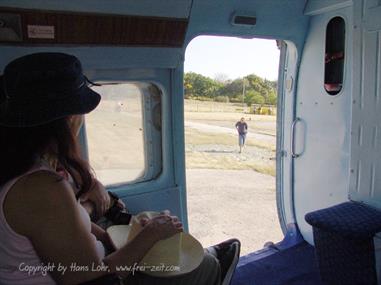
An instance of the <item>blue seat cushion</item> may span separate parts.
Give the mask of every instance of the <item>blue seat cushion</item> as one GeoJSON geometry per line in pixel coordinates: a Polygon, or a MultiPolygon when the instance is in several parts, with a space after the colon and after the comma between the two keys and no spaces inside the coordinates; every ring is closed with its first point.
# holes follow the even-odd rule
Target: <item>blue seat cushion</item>
{"type": "Polygon", "coordinates": [[[337,233],[344,237],[365,239],[373,237],[376,233],[381,231],[381,211],[375,209],[363,204],[356,202],[347,202],[309,213],[305,216],[305,220],[312,226],[328,232],[337,233]]]}

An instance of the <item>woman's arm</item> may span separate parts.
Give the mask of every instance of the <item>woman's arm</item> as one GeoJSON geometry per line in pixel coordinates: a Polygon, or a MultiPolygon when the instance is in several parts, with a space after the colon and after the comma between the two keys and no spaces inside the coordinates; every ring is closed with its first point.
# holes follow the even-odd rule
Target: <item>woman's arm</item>
{"type": "Polygon", "coordinates": [[[10,191],[7,196],[7,200],[4,206],[7,221],[16,232],[29,238],[33,245],[42,262],[56,265],[55,271],[49,272],[58,284],[75,284],[96,278],[106,273],[104,272],[94,272],[90,270],[92,265],[96,265],[101,263],[101,257],[98,256],[95,242],[90,233],[89,226],[85,224],[73,191],[71,187],[65,180],[51,172],[43,171],[39,171],[21,179],[10,191]],[[78,265],[89,266],[89,270],[81,270],[76,272],[70,268],[74,263],[78,265]],[[57,271],[58,264],[62,266],[61,268],[67,268],[65,273],[57,271]]]}
{"type": "MultiPolygon", "coordinates": [[[[102,258],[98,256],[95,242],[89,228],[83,218],[71,187],[67,182],[51,172],[40,171],[21,179],[8,193],[4,206],[4,210],[8,223],[16,232],[29,238],[39,256],[43,262],[62,266],[68,268],[64,274],[57,270],[50,272],[52,276],[58,284],[77,284],[97,278],[111,272],[91,270],[102,263],[102,258]],[[74,264],[85,267],[89,270],[72,271],[70,267],[74,264]]],[[[163,237],[172,235],[179,230],[174,223],[168,223],[157,227],[158,223],[152,222],[146,225],[137,237],[123,248],[104,259],[110,267],[112,272],[116,272],[116,265],[129,265],[139,261],[153,245],[157,241],[163,237]],[[153,232],[159,229],[158,233],[153,232]]]]}

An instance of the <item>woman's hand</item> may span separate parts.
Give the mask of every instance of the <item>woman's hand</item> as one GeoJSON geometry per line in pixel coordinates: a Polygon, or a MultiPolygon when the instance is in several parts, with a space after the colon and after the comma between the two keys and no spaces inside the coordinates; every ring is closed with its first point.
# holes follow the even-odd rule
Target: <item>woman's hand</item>
{"type": "Polygon", "coordinates": [[[92,222],[91,225],[91,233],[95,236],[97,240],[101,241],[108,252],[112,252],[116,250],[117,250],[117,247],[116,246],[109,235],[107,231],[106,231],[102,228],[96,224],[92,222]]]}
{"type": "Polygon", "coordinates": [[[104,215],[107,210],[109,209],[110,205],[110,197],[108,193],[102,184],[96,179],[94,179],[93,185],[89,191],[80,196],[80,199],[81,203],[88,201],[92,202],[95,206],[96,214],[98,218],[99,218],[104,215]]]}
{"type": "Polygon", "coordinates": [[[163,213],[150,219],[141,219],[140,221],[142,226],[148,230],[152,232],[152,233],[156,238],[158,240],[166,239],[178,233],[183,231],[183,225],[176,216],[170,216],[168,211],[168,213],[163,213]]]}

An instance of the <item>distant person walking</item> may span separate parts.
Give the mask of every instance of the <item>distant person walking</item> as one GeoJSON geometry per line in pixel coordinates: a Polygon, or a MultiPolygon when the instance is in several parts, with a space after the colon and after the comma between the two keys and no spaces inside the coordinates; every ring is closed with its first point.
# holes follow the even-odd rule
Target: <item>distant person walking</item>
{"type": "Polygon", "coordinates": [[[248,130],[248,126],[246,122],[244,117],[242,117],[235,125],[236,128],[238,132],[238,139],[240,151],[238,152],[241,153],[242,151],[242,149],[245,145],[246,135],[248,130]]]}

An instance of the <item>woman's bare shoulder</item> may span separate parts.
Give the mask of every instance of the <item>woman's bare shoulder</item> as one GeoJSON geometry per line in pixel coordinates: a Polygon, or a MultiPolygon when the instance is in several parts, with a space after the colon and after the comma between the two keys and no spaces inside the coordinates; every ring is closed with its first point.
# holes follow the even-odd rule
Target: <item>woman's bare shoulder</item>
{"type": "Polygon", "coordinates": [[[68,190],[71,188],[64,178],[59,175],[55,172],[50,170],[46,170],[42,169],[26,175],[20,178],[13,186],[10,192],[18,192],[24,196],[35,195],[39,193],[53,194],[60,194],[64,188],[68,190]]]}
{"type": "Polygon", "coordinates": [[[8,222],[18,234],[27,235],[34,229],[32,228],[48,217],[56,217],[62,215],[71,208],[74,209],[76,206],[76,199],[70,184],[57,174],[51,171],[44,170],[40,170],[23,177],[19,179],[7,194],[4,204],[4,212],[8,222]]]}

